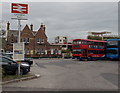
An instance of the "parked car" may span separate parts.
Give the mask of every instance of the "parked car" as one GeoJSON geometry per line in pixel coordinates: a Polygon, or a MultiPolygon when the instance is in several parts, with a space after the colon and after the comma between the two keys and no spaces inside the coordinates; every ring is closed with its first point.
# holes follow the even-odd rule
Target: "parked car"
{"type": "Polygon", "coordinates": [[[13,53],[1,53],[1,55],[8,57],[12,59],[13,57],[13,53]]]}
{"type": "Polygon", "coordinates": [[[30,66],[33,65],[33,60],[30,58],[26,58],[20,62],[23,62],[28,63],[30,66]]]}
{"type": "MultiPolygon", "coordinates": [[[[20,61],[23,62],[27,63],[31,66],[33,64],[33,60],[30,58],[26,58],[23,60],[20,61]]],[[[13,58],[13,54],[11,53],[5,53],[1,55],[11,58],[12,60],[13,58]]]]}
{"type": "MultiPolygon", "coordinates": [[[[12,60],[12,59],[9,58],[4,56],[0,56],[0,65],[2,65],[2,67],[5,73],[8,74],[18,74],[18,63],[17,62],[12,60]]],[[[23,62],[21,63],[20,64],[20,74],[23,75],[28,73],[29,71],[30,73],[30,65],[27,63],[23,62]]]]}

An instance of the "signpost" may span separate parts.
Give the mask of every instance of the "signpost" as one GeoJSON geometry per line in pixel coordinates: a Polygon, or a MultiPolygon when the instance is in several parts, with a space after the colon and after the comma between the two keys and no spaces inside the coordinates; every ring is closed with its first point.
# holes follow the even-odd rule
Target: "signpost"
{"type": "Polygon", "coordinates": [[[22,42],[18,43],[13,43],[13,60],[18,61],[18,75],[20,75],[20,61],[23,60],[24,60],[24,43],[22,42]]]}
{"type": "Polygon", "coordinates": [[[19,33],[18,38],[18,43],[14,43],[13,46],[13,59],[19,62],[18,65],[19,65],[18,68],[18,73],[20,76],[20,60],[24,60],[24,43],[22,42],[20,42],[20,38],[21,24],[21,20],[27,20],[27,18],[25,18],[28,13],[28,4],[22,4],[16,3],[12,3],[11,6],[11,13],[15,14],[13,15],[15,16],[11,19],[17,19],[18,21],[18,29],[19,33]]]}
{"type": "Polygon", "coordinates": [[[20,61],[18,60],[24,60],[24,42],[19,42],[21,43],[13,43],[13,60],[18,61],[16,60],[20,61]]]}

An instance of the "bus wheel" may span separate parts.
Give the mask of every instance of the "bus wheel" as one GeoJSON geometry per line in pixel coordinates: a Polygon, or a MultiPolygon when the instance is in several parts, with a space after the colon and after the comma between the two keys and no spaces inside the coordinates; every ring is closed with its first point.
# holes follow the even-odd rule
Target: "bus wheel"
{"type": "Polygon", "coordinates": [[[90,61],[92,59],[89,57],[88,56],[87,61],[90,61]]]}
{"type": "Polygon", "coordinates": [[[80,57],[79,60],[79,61],[83,61],[80,57]]]}
{"type": "Polygon", "coordinates": [[[120,57],[118,59],[120,62],[120,57]]]}

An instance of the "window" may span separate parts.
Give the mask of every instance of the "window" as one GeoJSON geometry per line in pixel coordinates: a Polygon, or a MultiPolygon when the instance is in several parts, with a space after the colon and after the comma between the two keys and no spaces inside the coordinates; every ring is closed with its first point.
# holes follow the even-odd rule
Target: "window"
{"type": "Polygon", "coordinates": [[[81,44],[81,41],[77,41],[77,44],[81,44]]]}
{"type": "Polygon", "coordinates": [[[37,50],[37,54],[45,54],[45,50],[43,48],[41,49],[38,48],[37,50]]]}
{"type": "Polygon", "coordinates": [[[23,38],[23,40],[22,41],[26,43],[29,43],[30,42],[30,38],[23,38]]]}
{"type": "Polygon", "coordinates": [[[87,43],[87,41],[83,40],[82,39],[82,44],[86,45],[87,43]]]}
{"type": "Polygon", "coordinates": [[[63,37],[66,39],[67,39],[67,37],[63,37]]]}
{"type": "Polygon", "coordinates": [[[28,37],[27,40],[28,44],[30,41],[30,39],[28,37]]]}
{"type": "Polygon", "coordinates": [[[14,40],[12,38],[11,43],[14,43],[14,40]]]}
{"type": "Polygon", "coordinates": [[[2,62],[7,62],[5,63],[13,62],[13,61],[7,58],[3,57],[2,58],[2,62]]]}
{"type": "Polygon", "coordinates": [[[25,42],[26,41],[24,37],[22,41],[25,42]]]}
{"type": "Polygon", "coordinates": [[[58,54],[58,50],[56,49],[54,49],[53,52],[53,54],[58,54]]]}
{"type": "Polygon", "coordinates": [[[73,44],[81,44],[81,41],[79,40],[77,41],[73,41],[73,44]]]}
{"type": "Polygon", "coordinates": [[[91,48],[91,45],[89,45],[89,48],[91,48]]]}
{"type": "Polygon", "coordinates": [[[99,51],[99,54],[105,54],[105,52],[103,51],[99,51]]]}
{"type": "Polygon", "coordinates": [[[87,42],[89,46],[90,45],[93,43],[90,41],[87,42]]]}
{"type": "Polygon", "coordinates": [[[118,41],[108,41],[108,45],[118,45],[118,41]]]}
{"type": "Polygon", "coordinates": [[[74,48],[80,48],[80,45],[74,45],[74,48]]]}
{"type": "Polygon", "coordinates": [[[73,41],[73,44],[77,44],[77,41],[73,41]]]}
{"type": "Polygon", "coordinates": [[[37,49],[37,54],[40,54],[40,49],[37,49]]]}
{"type": "Polygon", "coordinates": [[[93,50],[88,50],[89,55],[90,54],[94,54],[93,50]]]}
{"type": "Polygon", "coordinates": [[[45,51],[42,47],[41,52],[41,54],[45,54],[45,51]]]}
{"type": "Polygon", "coordinates": [[[29,48],[25,50],[26,54],[28,54],[29,56],[30,52],[29,48]]]}
{"type": "Polygon", "coordinates": [[[37,43],[41,43],[40,44],[44,43],[44,39],[42,38],[37,38],[37,43]]]}
{"type": "Polygon", "coordinates": [[[80,49],[76,49],[75,51],[75,48],[72,52],[72,54],[81,54],[82,50],[80,49]]]}

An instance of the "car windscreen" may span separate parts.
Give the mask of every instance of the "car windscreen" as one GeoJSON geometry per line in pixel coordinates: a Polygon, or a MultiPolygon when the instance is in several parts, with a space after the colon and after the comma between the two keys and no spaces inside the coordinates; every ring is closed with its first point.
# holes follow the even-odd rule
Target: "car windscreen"
{"type": "Polygon", "coordinates": [[[7,63],[11,63],[9,62],[13,63],[17,63],[11,59],[4,57],[0,57],[0,60],[2,60],[2,62],[7,63]]]}

